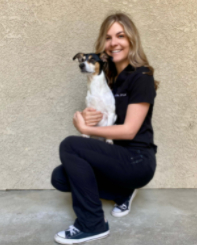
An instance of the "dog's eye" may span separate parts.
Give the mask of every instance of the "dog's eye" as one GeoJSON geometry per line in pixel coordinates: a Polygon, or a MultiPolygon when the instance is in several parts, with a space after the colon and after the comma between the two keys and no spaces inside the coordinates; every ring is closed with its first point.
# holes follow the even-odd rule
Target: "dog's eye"
{"type": "Polygon", "coordinates": [[[95,63],[95,61],[92,57],[89,61],[92,63],[95,63]]]}
{"type": "Polygon", "coordinates": [[[78,60],[80,62],[84,62],[85,60],[85,58],[83,57],[79,57],[78,60]]]}

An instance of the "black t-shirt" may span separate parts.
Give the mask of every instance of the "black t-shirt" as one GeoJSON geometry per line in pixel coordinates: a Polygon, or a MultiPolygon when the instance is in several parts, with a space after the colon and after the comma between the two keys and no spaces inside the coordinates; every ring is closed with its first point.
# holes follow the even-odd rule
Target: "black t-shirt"
{"type": "Polygon", "coordinates": [[[157,150],[157,146],[153,143],[153,138],[154,132],[153,134],[152,120],[151,122],[154,103],[154,99],[156,95],[156,92],[154,86],[154,80],[153,75],[144,74],[144,72],[149,72],[148,68],[143,66],[135,69],[130,63],[118,76],[116,81],[113,84],[112,91],[114,95],[116,103],[116,109],[117,119],[115,123],[117,125],[124,124],[127,108],[129,104],[136,103],[146,102],[150,103],[149,110],[141,127],[135,137],[131,140],[113,140],[114,144],[121,145],[126,147],[139,148],[153,148],[156,154],[157,150]]]}

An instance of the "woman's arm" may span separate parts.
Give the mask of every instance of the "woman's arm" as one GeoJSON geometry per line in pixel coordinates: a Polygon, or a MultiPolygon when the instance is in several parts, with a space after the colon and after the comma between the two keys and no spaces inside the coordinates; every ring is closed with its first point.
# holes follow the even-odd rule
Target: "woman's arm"
{"type": "Polygon", "coordinates": [[[135,104],[129,104],[127,110],[125,121],[123,125],[117,125],[102,127],[96,127],[86,126],[82,129],[82,133],[88,135],[103,137],[109,139],[124,139],[128,140],[129,139],[133,139],[139,130],[148,112],[150,104],[148,103],[139,103],[135,104]]]}

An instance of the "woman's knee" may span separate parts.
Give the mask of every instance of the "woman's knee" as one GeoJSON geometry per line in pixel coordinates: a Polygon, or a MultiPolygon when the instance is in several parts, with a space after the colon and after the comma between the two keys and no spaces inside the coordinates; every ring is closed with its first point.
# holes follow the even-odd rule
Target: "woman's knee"
{"type": "Polygon", "coordinates": [[[59,175],[57,174],[60,173],[60,166],[57,166],[53,171],[51,175],[51,183],[56,189],[56,183],[59,175]]]}
{"type": "Polygon", "coordinates": [[[64,169],[62,165],[58,166],[53,170],[51,177],[51,184],[52,184],[54,188],[59,189],[60,184],[66,183],[65,182],[65,180],[64,169]]]}
{"type": "Polygon", "coordinates": [[[80,137],[76,136],[70,136],[66,137],[60,144],[60,145],[59,149],[61,153],[63,150],[68,150],[72,148],[72,146],[74,146],[76,142],[77,141],[79,141],[76,139],[80,137]]]}

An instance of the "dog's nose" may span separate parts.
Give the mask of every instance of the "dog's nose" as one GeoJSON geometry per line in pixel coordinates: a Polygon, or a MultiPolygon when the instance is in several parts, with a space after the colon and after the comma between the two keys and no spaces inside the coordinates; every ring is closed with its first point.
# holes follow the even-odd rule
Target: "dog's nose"
{"type": "Polygon", "coordinates": [[[86,66],[84,65],[86,64],[82,63],[78,66],[82,69],[86,66]]]}

